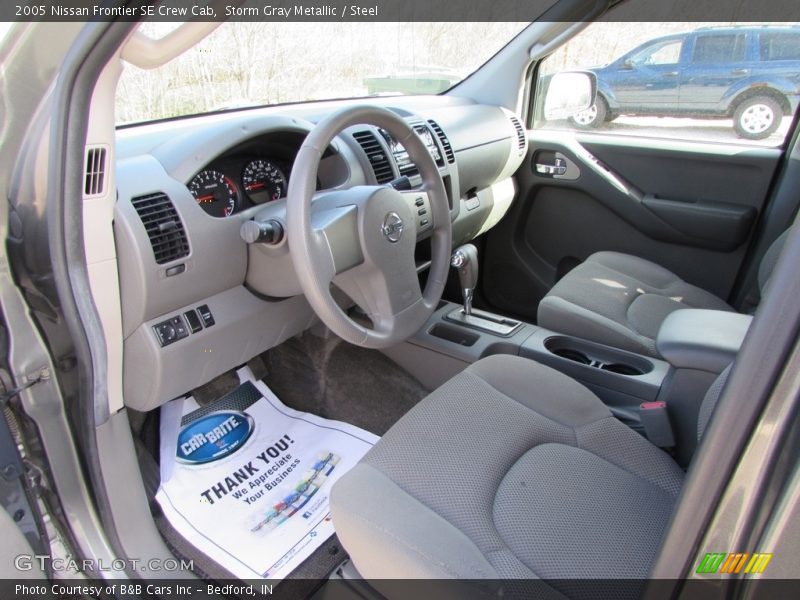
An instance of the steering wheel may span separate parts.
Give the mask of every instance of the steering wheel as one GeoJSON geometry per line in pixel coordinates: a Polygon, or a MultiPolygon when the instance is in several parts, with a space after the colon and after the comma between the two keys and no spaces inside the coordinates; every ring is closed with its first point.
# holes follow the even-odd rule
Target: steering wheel
{"type": "Polygon", "coordinates": [[[434,311],[441,297],[447,276],[451,249],[451,224],[448,202],[443,183],[433,158],[419,137],[405,121],[389,110],[370,106],[356,106],[337,111],[319,122],[306,138],[296,157],[287,192],[287,237],[291,258],[302,289],[309,303],[324,324],[346,341],[366,348],[385,348],[403,341],[418,331],[434,311]],[[315,195],[318,168],[322,156],[334,138],[347,128],[357,124],[367,124],[382,128],[404,146],[421,174],[422,187],[401,193],[390,186],[359,186],[315,195]],[[424,217],[432,223],[430,269],[424,291],[420,289],[414,254],[420,222],[424,217]],[[330,291],[332,283],[365,311],[373,325],[372,329],[357,323],[342,310],[330,291]],[[418,202],[427,209],[426,217],[419,216],[418,202]]]}

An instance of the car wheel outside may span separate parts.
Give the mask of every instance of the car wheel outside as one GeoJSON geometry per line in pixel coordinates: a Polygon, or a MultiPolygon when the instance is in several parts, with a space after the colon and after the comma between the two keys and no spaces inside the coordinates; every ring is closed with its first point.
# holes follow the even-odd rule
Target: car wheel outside
{"type": "Polygon", "coordinates": [[[755,140],[764,139],[776,131],[780,125],[783,114],[780,104],[770,96],[755,96],[740,103],[734,113],[734,128],[739,137],[755,140]]]}
{"type": "Polygon", "coordinates": [[[608,109],[606,104],[602,97],[598,96],[594,104],[587,109],[570,117],[570,121],[576,128],[585,129],[596,128],[603,125],[607,119],[608,109]]]}

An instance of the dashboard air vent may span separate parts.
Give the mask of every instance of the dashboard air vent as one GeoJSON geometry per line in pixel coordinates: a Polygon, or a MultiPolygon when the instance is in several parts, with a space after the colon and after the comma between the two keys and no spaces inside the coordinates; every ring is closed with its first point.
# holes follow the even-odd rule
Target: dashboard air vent
{"type": "Polygon", "coordinates": [[[452,165],[455,161],[454,153],[449,140],[439,125],[434,120],[429,120],[428,122],[439,139],[445,154],[448,163],[452,165]]]}
{"type": "Polygon", "coordinates": [[[511,116],[510,119],[515,128],[517,133],[518,143],[518,148],[521,155],[524,152],[526,144],[526,133],[524,128],[522,124],[518,118],[514,116],[511,116]]]}
{"type": "Polygon", "coordinates": [[[85,175],[84,196],[98,196],[103,194],[105,190],[106,158],[107,154],[106,148],[101,146],[96,146],[87,148],[85,168],[85,175]]]}
{"type": "Polygon", "coordinates": [[[182,222],[169,197],[160,192],[134,198],[131,201],[141,220],[149,237],[157,264],[163,264],[187,256],[189,252],[188,240],[182,222]]]}
{"type": "Polygon", "coordinates": [[[390,182],[395,178],[391,166],[390,159],[374,134],[369,131],[361,131],[353,134],[353,136],[366,154],[375,175],[376,180],[380,184],[384,184],[390,182]]]}

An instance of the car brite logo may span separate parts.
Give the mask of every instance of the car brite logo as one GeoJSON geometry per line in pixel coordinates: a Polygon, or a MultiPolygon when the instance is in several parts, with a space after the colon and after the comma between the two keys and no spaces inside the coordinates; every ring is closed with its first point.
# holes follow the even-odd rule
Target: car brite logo
{"type": "Polygon", "coordinates": [[[218,460],[231,454],[243,446],[252,433],[254,428],[253,419],[248,414],[237,411],[219,411],[200,418],[185,426],[178,435],[177,448],[177,458],[180,462],[192,464],[203,464],[218,460]]]}
{"type": "Polygon", "coordinates": [[[697,568],[696,573],[701,574],[747,574],[751,575],[763,573],[773,557],[773,553],[707,553],[702,560],[697,568]]]}

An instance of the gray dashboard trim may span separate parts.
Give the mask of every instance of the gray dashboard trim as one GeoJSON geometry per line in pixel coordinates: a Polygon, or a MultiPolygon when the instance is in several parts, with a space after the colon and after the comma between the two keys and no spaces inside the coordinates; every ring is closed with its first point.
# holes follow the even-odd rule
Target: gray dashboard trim
{"type": "Polygon", "coordinates": [[[308,328],[316,321],[316,316],[302,295],[276,302],[268,302],[258,298],[241,285],[206,298],[193,300],[186,305],[142,324],[125,341],[124,395],[127,407],[142,411],[152,410],[167,401],[186,393],[235,366],[243,364],[255,356],[308,328]],[[164,320],[178,316],[203,304],[208,306],[215,320],[215,324],[161,348],[152,326],[164,320]],[[143,376],[143,364],[148,366],[147,375],[143,376]]]}
{"type": "Polygon", "coordinates": [[[278,131],[291,131],[307,133],[313,128],[313,123],[294,117],[275,115],[260,115],[242,121],[235,125],[228,121],[210,123],[180,136],[170,138],[153,150],[150,154],[162,164],[165,171],[179,181],[187,183],[191,177],[224,152],[242,143],[265,134],[278,131]],[[187,152],[187,148],[191,148],[191,152],[187,152]]]}
{"type": "Polygon", "coordinates": [[[244,280],[247,262],[246,245],[239,236],[241,216],[225,219],[216,219],[205,213],[198,205],[185,185],[170,176],[151,155],[125,160],[118,164],[117,176],[119,200],[115,208],[114,224],[119,266],[123,316],[123,335],[126,339],[141,323],[200,298],[204,298],[241,284],[244,280]],[[133,196],[161,191],[170,198],[182,220],[189,242],[190,254],[179,260],[160,265],[156,264],[148,236],[130,200],[133,196]],[[167,268],[184,263],[186,271],[172,277],[166,277],[167,268]]]}

